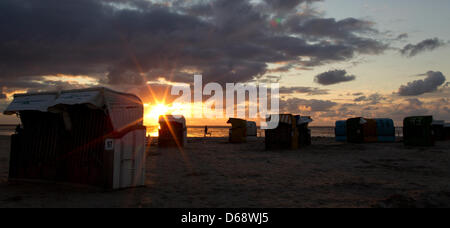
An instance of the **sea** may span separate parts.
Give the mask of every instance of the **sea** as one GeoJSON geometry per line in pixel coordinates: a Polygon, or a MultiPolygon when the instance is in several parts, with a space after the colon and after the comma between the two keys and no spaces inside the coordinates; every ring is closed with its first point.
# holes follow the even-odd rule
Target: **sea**
{"type": "MultiPolygon", "coordinates": [[[[312,137],[335,137],[334,127],[326,127],[310,126],[312,137]]],[[[229,133],[229,126],[208,126],[209,133],[212,135],[207,137],[212,137],[219,138],[228,137],[229,133]]],[[[202,127],[190,126],[192,127],[188,127],[188,137],[204,137],[204,126],[202,127]]],[[[14,125],[0,125],[0,136],[8,136],[14,134],[16,126],[14,125]]],[[[158,126],[153,126],[151,127],[147,127],[147,136],[156,137],[158,136],[158,126]]],[[[396,130],[396,136],[402,137],[402,127],[398,127],[396,130]]],[[[264,137],[264,130],[258,128],[258,137],[264,137]]]]}
{"type": "MultiPolygon", "coordinates": [[[[310,127],[311,131],[313,137],[334,137],[335,133],[334,132],[334,127],[310,127]]],[[[223,138],[229,136],[229,126],[211,126],[213,127],[208,126],[208,131],[212,135],[207,137],[223,138]]],[[[188,137],[204,137],[204,126],[202,127],[188,127],[187,129],[188,133],[188,137]]],[[[158,129],[157,127],[149,127],[147,131],[150,136],[156,137],[159,134],[157,133],[158,129]]],[[[265,137],[264,130],[258,128],[257,135],[258,133],[258,137],[265,137]]]]}

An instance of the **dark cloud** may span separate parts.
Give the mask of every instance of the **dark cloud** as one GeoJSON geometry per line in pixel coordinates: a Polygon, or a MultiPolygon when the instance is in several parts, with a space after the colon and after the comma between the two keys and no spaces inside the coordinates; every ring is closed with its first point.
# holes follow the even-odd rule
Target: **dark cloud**
{"type": "Polygon", "coordinates": [[[264,0],[264,2],[277,12],[283,12],[295,10],[297,6],[298,6],[303,3],[311,3],[320,1],[322,0],[264,0]]]}
{"type": "Polygon", "coordinates": [[[0,116],[1,116],[3,112],[6,108],[8,104],[8,101],[5,99],[7,99],[7,95],[5,94],[4,93],[3,89],[4,88],[0,87],[0,116]]]}
{"type": "Polygon", "coordinates": [[[282,94],[298,94],[317,95],[322,95],[329,94],[328,90],[311,87],[281,87],[279,91],[281,95],[282,94]]]}
{"type": "MultiPolygon", "coordinates": [[[[8,88],[7,92],[14,92],[15,89],[25,89],[29,92],[57,91],[61,90],[80,89],[88,87],[98,86],[96,82],[88,82],[81,84],[75,81],[68,81],[60,80],[59,76],[55,76],[51,78],[47,78],[46,76],[37,76],[33,77],[29,76],[25,76],[18,79],[16,78],[0,78],[0,83],[8,88]]],[[[90,78],[91,77],[85,77],[85,79],[101,80],[94,77],[90,78]]],[[[78,78],[75,76],[71,78],[75,80],[78,78]]]]}
{"type": "Polygon", "coordinates": [[[0,100],[3,100],[7,98],[6,94],[3,93],[3,89],[4,88],[0,87],[0,100]]]}
{"type": "MultiPolygon", "coordinates": [[[[362,36],[363,35],[370,35],[372,36],[378,34],[379,32],[373,28],[373,23],[369,21],[361,20],[353,18],[348,18],[341,20],[337,20],[333,18],[304,18],[304,16],[292,16],[286,23],[289,30],[295,33],[301,34],[311,40],[329,45],[329,40],[334,40],[334,43],[339,43],[334,48],[335,55],[330,56],[330,58],[351,58],[356,53],[351,50],[358,50],[359,53],[368,54],[380,54],[389,46],[375,39],[362,36]]],[[[325,61],[325,59],[319,59],[316,61],[325,61]]]]}
{"type": "Polygon", "coordinates": [[[410,106],[413,107],[422,107],[423,103],[420,99],[414,98],[410,98],[412,99],[407,99],[406,102],[409,103],[410,106]]]}
{"type": "Polygon", "coordinates": [[[341,20],[337,20],[333,18],[317,18],[307,19],[300,17],[293,17],[289,23],[292,30],[317,39],[332,38],[340,40],[345,40],[352,39],[357,40],[362,39],[354,34],[361,33],[365,33],[369,32],[377,33],[377,31],[372,28],[372,22],[368,21],[361,20],[353,18],[349,18],[341,20]]]}
{"type": "Polygon", "coordinates": [[[279,83],[281,79],[281,77],[279,76],[267,75],[263,75],[265,76],[259,77],[251,81],[248,81],[254,83],[256,82],[259,83],[279,83]]]}
{"type": "Polygon", "coordinates": [[[321,100],[313,99],[309,100],[296,98],[291,98],[293,99],[289,99],[280,101],[280,110],[283,112],[295,113],[299,113],[300,110],[312,112],[323,112],[330,111],[331,108],[335,107],[338,103],[327,100],[321,100]],[[310,110],[303,110],[304,108],[308,109],[310,110]]]}
{"type": "Polygon", "coordinates": [[[431,51],[443,46],[447,44],[446,43],[437,38],[433,38],[435,39],[428,39],[421,42],[417,44],[410,44],[406,45],[403,49],[400,50],[401,54],[408,57],[413,57],[423,52],[427,51],[431,51]]]}
{"type": "Polygon", "coordinates": [[[295,66],[295,64],[291,63],[287,64],[286,64],[280,67],[270,70],[269,72],[287,72],[294,68],[295,66]]]}
{"type": "MultiPolygon", "coordinates": [[[[6,101],[6,99],[0,99],[0,118],[4,117],[3,113],[6,108],[7,108],[9,104],[6,101]]],[[[2,119],[2,121],[4,125],[4,121],[2,119]]]]}
{"type": "Polygon", "coordinates": [[[382,95],[378,93],[377,93],[366,96],[360,96],[353,100],[356,102],[366,102],[366,104],[373,105],[379,104],[382,101],[386,100],[387,98],[382,95]]]}
{"type": "Polygon", "coordinates": [[[331,71],[325,72],[320,74],[315,77],[315,82],[316,82],[322,85],[330,85],[337,84],[339,83],[352,81],[356,79],[356,76],[352,75],[348,75],[346,71],[344,70],[333,70],[331,71]]]}
{"type": "Polygon", "coordinates": [[[446,77],[440,72],[436,72],[430,71],[423,75],[425,76],[426,74],[426,78],[422,80],[418,80],[411,82],[410,82],[406,85],[401,86],[398,92],[399,96],[416,96],[432,92],[437,91],[438,88],[446,82],[446,77]]]}
{"type": "Polygon", "coordinates": [[[409,34],[408,33],[404,33],[399,35],[398,35],[396,39],[397,40],[404,40],[408,38],[409,38],[409,34]]]}
{"type": "Polygon", "coordinates": [[[365,96],[361,96],[359,97],[354,99],[355,103],[356,102],[366,101],[367,99],[367,97],[365,96]]]}
{"type": "Polygon", "coordinates": [[[205,82],[245,82],[262,76],[267,73],[268,63],[293,62],[300,67],[313,67],[332,62],[349,60],[358,54],[379,54],[387,48],[386,44],[367,37],[376,32],[371,22],[351,18],[340,20],[321,18],[320,14],[298,14],[301,4],[316,2],[312,0],[265,1],[264,3],[247,0],[181,1],[173,1],[168,6],[144,0],[40,0],[1,0],[0,8],[0,85],[13,88],[26,88],[37,85],[30,83],[30,78],[34,80],[45,75],[67,74],[72,75],[87,75],[102,79],[101,83],[118,86],[127,85],[143,85],[148,80],[164,77],[169,81],[192,82],[192,72],[203,73],[205,82]],[[282,11],[280,27],[274,28],[271,24],[274,15],[282,11]]]}
{"type": "Polygon", "coordinates": [[[137,94],[139,94],[142,98],[143,102],[149,104],[155,104],[159,103],[164,100],[164,102],[169,104],[173,102],[175,99],[179,97],[178,95],[174,95],[174,96],[171,95],[172,85],[156,83],[151,83],[146,85],[140,86],[128,86],[127,90],[132,93],[137,94]]]}

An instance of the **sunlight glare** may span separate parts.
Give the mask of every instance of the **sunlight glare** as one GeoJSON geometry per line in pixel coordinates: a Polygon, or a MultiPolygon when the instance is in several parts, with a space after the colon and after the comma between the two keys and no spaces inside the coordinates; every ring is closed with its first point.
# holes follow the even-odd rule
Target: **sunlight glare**
{"type": "Polygon", "coordinates": [[[162,115],[164,115],[168,114],[169,111],[169,107],[166,105],[162,103],[160,103],[150,107],[145,116],[145,121],[146,125],[158,125],[159,117],[162,115]]]}

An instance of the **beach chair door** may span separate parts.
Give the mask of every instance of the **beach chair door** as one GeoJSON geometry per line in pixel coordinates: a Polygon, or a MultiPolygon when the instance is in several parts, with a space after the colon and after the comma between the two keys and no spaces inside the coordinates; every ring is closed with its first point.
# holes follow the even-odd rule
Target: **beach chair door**
{"type": "Polygon", "coordinates": [[[144,185],[145,177],[145,130],[136,130],[128,133],[120,139],[114,139],[114,162],[113,189],[120,189],[124,188],[140,186],[144,185]]]}

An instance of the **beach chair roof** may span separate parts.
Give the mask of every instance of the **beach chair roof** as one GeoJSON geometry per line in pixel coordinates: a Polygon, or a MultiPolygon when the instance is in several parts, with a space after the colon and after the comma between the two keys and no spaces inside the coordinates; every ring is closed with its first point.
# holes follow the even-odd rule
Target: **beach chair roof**
{"type": "Polygon", "coordinates": [[[292,124],[292,121],[294,116],[291,114],[270,114],[272,115],[268,115],[268,117],[266,119],[267,122],[271,121],[273,117],[277,117],[279,118],[279,122],[281,123],[288,124],[292,124]]]}
{"type": "Polygon", "coordinates": [[[101,88],[94,88],[73,90],[69,90],[54,92],[19,94],[14,95],[14,99],[4,112],[5,115],[12,115],[24,111],[36,111],[43,112],[60,113],[64,112],[67,106],[82,105],[91,109],[103,110],[109,115],[114,128],[115,129],[122,129],[130,126],[131,125],[143,125],[143,103],[136,95],[114,91],[107,88],[99,87],[101,88]]]}
{"type": "Polygon", "coordinates": [[[363,125],[367,123],[367,120],[365,118],[361,117],[357,117],[355,118],[351,118],[346,121],[352,120],[351,121],[359,120],[359,124],[363,125]]]}
{"type": "Polygon", "coordinates": [[[184,116],[180,115],[164,115],[159,117],[159,123],[162,123],[171,122],[183,124],[183,126],[186,126],[186,121],[184,116]]]}
{"type": "Polygon", "coordinates": [[[297,125],[300,125],[313,122],[313,119],[309,116],[298,116],[296,117],[297,119],[297,125]]]}
{"type": "Polygon", "coordinates": [[[252,121],[247,121],[247,126],[250,127],[257,127],[257,126],[256,122],[252,121]]]}
{"type": "Polygon", "coordinates": [[[232,124],[233,127],[247,127],[248,122],[245,120],[244,119],[230,118],[227,122],[228,124],[232,124]]]}
{"type": "Polygon", "coordinates": [[[443,120],[434,120],[432,123],[432,125],[440,125],[444,126],[445,125],[445,121],[443,120]]]}

